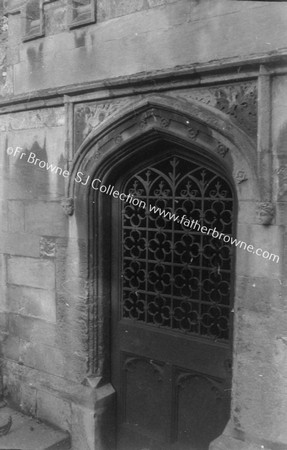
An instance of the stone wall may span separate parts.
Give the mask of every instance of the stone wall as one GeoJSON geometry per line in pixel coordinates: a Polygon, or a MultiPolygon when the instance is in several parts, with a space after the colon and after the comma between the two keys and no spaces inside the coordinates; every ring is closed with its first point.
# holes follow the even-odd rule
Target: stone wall
{"type": "MultiPolygon", "coordinates": [[[[90,377],[88,357],[95,349],[89,339],[88,317],[94,314],[94,305],[88,305],[89,279],[87,267],[89,243],[84,231],[88,217],[67,218],[60,203],[68,192],[68,178],[26,162],[31,151],[42,161],[69,170],[91,137],[118,118],[133,105],[151,94],[174,98],[174,104],[202,105],[214,118],[212,136],[218,137],[232,129],[238,132],[253,150],[247,155],[250,184],[238,181],[238,192],[246,199],[239,204],[238,238],[280,255],[280,264],[275,264],[241,250],[237,253],[233,404],[227,449],[283,448],[275,445],[287,445],[286,364],[286,334],[287,206],[286,108],[287,104],[286,33],[287,5],[282,2],[254,2],[223,0],[154,0],[98,1],[97,22],[70,30],[66,0],[44,1],[44,36],[23,42],[24,0],[14,0],[8,3],[8,24],[3,18],[0,33],[0,91],[2,108],[0,118],[0,204],[1,208],[0,251],[0,324],[5,384],[11,400],[24,411],[72,432],[74,450],[105,449],[99,432],[106,404],[113,401],[113,389],[107,384],[101,384],[99,372],[90,377]],[[276,216],[270,227],[257,223],[256,210],[261,200],[276,203],[276,216]],[[263,76],[268,76],[270,92],[264,90],[263,76]],[[260,72],[259,63],[265,64],[265,75],[260,72]],[[250,447],[240,447],[242,441],[251,442],[250,447]]],[[[102,322],[91,325],[99,333],[102,322]]],[[[217,448],[223,449],[225,444],[220,441],[217,448]]],[[[205,122],[204,114],[197,119],[205,122]]]]}
{"type": "MultiPolygon", "coordinates": [[[[98,23],[70,30],[67,22],[65,2],[58,1],[44,4],[45,26],[46,39],[39,38],[23,43],[23,14],[9,14],[9,45],[11,52],[8,62],[14,73],[14,94],[18,95],[41,90],[52,89],[80,83],[108,80],[119,77],[131,77],[137,74],[160,72],[176,67],[178,71],[182,67],[194,65],[195,71],[199,64],[213,64],[216,60],[230,64],[245,59],[253,59],[267,55],[281,54],[286,48],[286,21],[287,11],[284,3],[219,0],[206,1],[184,0],[160,2],[135,1],[99,3],[99,18],[105,16],[105,20],[98,19],[98,23]]],[[[23,11],[23,0],[16,10],[23,11]]],[[[10,9],[14,11],[12,3],[10,9]]]]}
{"type": "MultiPolygon", "coordinates": [[[[63,349],[67,350],[67,339],[64,329],[59,326],[61,313],[56,291],[57,273],[56,268],[58,254],[67,233],[67,220],[63,212],[60,202],[64,194],[64,178],[27,163],[27,159],[19,159],[20,152],[34,153],[41,159],[63,167],[65,156],[65,137],[64,128],[65,120],[63,108],[50,108],[1,116],[0,124],[1,130],[1,166],[3,170],[1,177],[1,204],[2,208],[1,231],[1,239],[2,285],[6,292],[1,298],[2,318],[9,312],[9,319],[7,325],[8,338],[4,341],[2,350],[7,357],[10,374],[8,381],[8,389],[14,400],[26,412],[35,414],[43,408],[43,392],[36,392],[35,387],[28,387],[27,380],[22,382],[20,390],[14,366],[20,366],[45,373],[49,376],[65,377],[73,380],[75,376],[69,362],[77,361],[76,349],[69,355],[63,353],[63,349]],[[18,156],[8,155],[5,150],[9,148],[14,150],[18,147],[18,156]]],[[[80,367],[82,361],[75,364],[80,367]]]]}

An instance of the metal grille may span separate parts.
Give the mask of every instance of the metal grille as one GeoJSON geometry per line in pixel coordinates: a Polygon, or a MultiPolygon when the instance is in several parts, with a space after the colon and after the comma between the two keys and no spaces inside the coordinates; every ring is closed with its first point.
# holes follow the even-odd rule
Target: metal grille
{"type": "Polygon", "coordinates": [[[220,239],[204,234],[197,230],[199,226],[192,228],[183,215],[190,220],[197,220],[200,225],[232,236],[233,208],[233,195],[229,184],[220,176],[213,171],[181,157],[172,157],[146,168],[133,175],[124,186],[124,192],[132,194],[147,205],[145,209],[142,202],[138,207],[128,202],[122,202],[122,287],[121,310],[122,317],[143,323],[149,326],[161,327],[200,336],[228,340],[229,336],[231,257],[231,246],[220,239]],[[152,207],[159,208],[166,213],[166,217],[158,211],[151,211],[152,207]]]}

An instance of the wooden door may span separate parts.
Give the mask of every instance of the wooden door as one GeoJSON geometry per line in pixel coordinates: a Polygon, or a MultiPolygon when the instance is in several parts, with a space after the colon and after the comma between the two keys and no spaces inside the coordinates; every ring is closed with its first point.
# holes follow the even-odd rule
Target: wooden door
{"type": "Polygon", "coordinates": [[[130,196],[129,201],[114,200],[113,218],[112,311],[112,381],[117,393],[117,450],[207,450],[210,442],[221,434],[229,418],[231,385],[231,328],[232,258],[230,245],[222,240],[200,231],[197,226],[193,228],[183,217],[230,236],[233,232],[234,199],[232,189],[227,180],[212,167],[206,167],[175,152],[164,159],[147,164],[128,176],[119,189],[130,196]],[[149,209],[154,206],[177,216],[169,217],[149,209]],[[142,203],[130,201],[131,195],[142,203]]]}

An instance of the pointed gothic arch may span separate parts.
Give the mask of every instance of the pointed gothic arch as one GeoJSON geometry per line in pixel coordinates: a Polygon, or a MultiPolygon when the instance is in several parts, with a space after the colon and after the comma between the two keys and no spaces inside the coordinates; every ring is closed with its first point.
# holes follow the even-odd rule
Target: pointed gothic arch
{"type": "Polygon", "coordinates": [[[214,167],[232,186],[237,204],[254,197],[261,198],[256,173],[256,150],[254,144],[246,134],[232,123],[225,115],[195,102],[191,103],[163,96],[152,96],[130,105],[108,120],[87,138],[76,153],[70,173],[68,196],[73,198],[75,203],[75,216],[71,219],[78,230],[78,235],[86,240],[86,254],[79,255],[87,271],[88,292],[86,301],[81,308],[86,309],[87,375],[100,377],[110,384],[110,304],[111,300],[110,257],[111,248],[109,240],[112,230],[112,215],[109,203],[112,197],[105,196],[91,186],[92,179],[106,186],[113,185],[123,171],[139,165],[138,161],[148,160],[165,145],[172,145],[179,149],[181,153],[201,162],[210,167],[214,167]]]}

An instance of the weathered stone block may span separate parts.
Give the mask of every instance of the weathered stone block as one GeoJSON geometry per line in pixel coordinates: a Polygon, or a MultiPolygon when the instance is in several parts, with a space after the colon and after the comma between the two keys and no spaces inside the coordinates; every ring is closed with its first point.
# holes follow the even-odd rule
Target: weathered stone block
{"type": "Polygon", "coordinates": [[[243,311],[247,314],[250,312],[255,312],[256,314],[261,315],[267,319],[276,311],[280,310],[281,312],[286,311],[287,305],[282,304],[282,300],[281,295],[282,287],[279,280],[275,278],[271,279],[267,279],[260,277],[243,276],[238,276],[236,281],[235,306],[238,310],[243,311]]]}
{"type": "MultiPolygon", "coordinates": [[[[2,200],[0,202],[0,209],[1,221],[1,225],[0,232],[6,232],[8,229],[8,206],[6,201],[2,200]]],[[[0,162],[0,166],[1,168],[1,164],[0,162]]]]}
{"type": "Polygon", "coordinates": [[[29,343],[11,335],[9,335],[5,340],[2,345],[3,351],[3,355],[7,358],[17,362],[21,362],[22,356],[25,352],[28,345],[29,347],[29,343]]]}
{"type": "Polygon", "coordinates": [[[21,341],[20,342],[21,347],[19,353],[19,360],[25,365],[53,375],[75,381],[82,382],[86,372],[85,359],[76,352],[73,352],[71,345],[64,349],[54,347],[33,341],[31,342],[21,341]]]}
{"type": "Polygon", "coordinates": [[[8,329],[9,320],[8,313],[4,312],[0,312],[0,332],[5,333],[8,329]]]}
{"type": "Polygon", "coordinates": [[[20,112],[16,112],[9,116],[9,128],[13,130],[23,130],[43,128],[49,127],[50,128],[55,127],[64,126],[64,110],[63,106],[58,108],[34,109],[31,111],[20,112]]]}
{"type": "Polygon", "coordinates": [[[36,342],[52,346],[56,346],[61,344],[61,340],[60,336],[57,340],[57,326],[53,323],[44,321],[34,317],[30,317],[13,313],[9,313],[9,333],[22,339],[27,341],[36,342]]]}
{"type": "Polygon", "coordinates": [[[239,207],[238,216],[238,220],[240,223],[247,224],[255,224],[257,223],[256,212],[256,206],[257,206],[255,201],[241,201],[239,207]]]}
{"type": "Polygon", "coordinates": [[[10,336],[9,335],[2,344],[2,348],[3,354],[6,358],[11,359],[18,362],[19,361],[20,349],[20,339],[16,337],[10,336]]]}
{"type": "MultiPolygon", "coordinates": [[[[99,450],[107,450],[115,448],[115,444],[114,440],[115,434],[115,393],[111,385],[106,385],[99,389],[99,395],[97,395],[98,400],[93,409],[88,408],[77,404],[72,404],[72,423],[73,449],[90,450],[98,449],[99,450]]],[[[97,394],[97,388],[94,393],[97,394]]]]}
{"type": "Polygon", "coordinates": [[[36,319],[33,317],[16,314],[9,314],[9,333],[33,344],[43,344],[46,346],[56,348],[55,352],[59,353],[59,364],[54,366],[59,368],[59,373],[65,376],[69,379],[81,382],[85,376],[86,370],[86,355],[83,343],[79,342],[75,336],[75,328],[71,326],[71,329],[64,324],[58,322],[58,325],[41,320],[36,319]],[[64,369],[61,363],[65,359],[65,363],[64,369]],[[64,358],[60,352],[66,355],[64,358]]]}
{"type": "Polygon", "coordinates": [[[280,258],[283,258],[281,245],[282,235],[282,231],[280,227],[273,225],[269,226],[259,225],[251,225],[240,223],[238,223],[237,238],[247,244],[247,248],[244,243],[240,249],[241,244],[234,248],[236,251],[236,264],[240,271],[240,275],[248,275],[252,273],[254,277],[259,277],[276,278],[280,273],[281,265],[280,258]],[[255,251],[261,248],[260,252],[262,256],[264,251],[269,252],[269,257],[266,252],[265,254],[268,258],[256,255],[255,251]],[[253,246],[253,249],[247,250],[249,244],[253,246]],[[274,257],[279,255],[279,263],[277,263],[278,259],[274,257]]]}
{"type": "Polygon", "coordinates": [[[66,224],[67,220],[64,214],[60,203],[56,202],[42,203],[38,202],[34,202],[25,206],[25,229],[31,233],[35,233],[43,235],[54,236],[62,236],[66,234],[67,230],[66,224]]]}
{"type": "MultiPolygon", "coordinates": [[[[91,396],[91,391],[81,384],[72,381],[62,377],[47,372],[43,367],[39,370],[16,362],[12,360],[5,359],[3,362],[3,372],[7,383],[12,383],[10,382],[21,384],[25,379],[27,384],[31,387],[42,390],[45,388],[48,391],[53,391],[56,396],[64,398],[69,402],[75,399],[79,402],[83,402],[88,405],[93,404],[94,400],[93,396],[91,396]]],[[[42,347],[42,352],[46,348],[42,347]]]]}
{"type": "Polygon", "coordinates": [[[72,375],[66,372],[66,360],[65,356],[62,351],[54,347],[46,345],[29,342],[21,341],[20,361],[25,365],[36,369],[42,371],[61,377],[72,378],[72,375]]]}
{"type": "Polygon", "coordinates": [[[8,228],[10,233],[20,233],[24,232],[24,205],[22,201],[9,201],[8,204],[8,228]]]}
{"type": "Polygon", "coordinates": [[[57,426],[64,430],[71,430],[71,421],[72,412],[70,403],[46,391],[38,390],[37,395],[37,417],[48,422],[57,426]]]}
{"type": "Polygon", "coordinates": [[[20,384],[11,382],[7,385],[7,390],[9,394],[9,401],[22,411],[22,412],[31,416],[36,416],[36,392],[37,392],[35,388],[31,387],[22,381],[20,384]]]}
{"type": "Polygon", "coordinates": [[[8,275],[8,283],[18,285],[35,287],[37,288],[53,290],[55,287],[55,270],[54,263],[49,260],[43,260],[25,257],[12,257],[8,259],[8,267],[7,271],[8,275]]]}
{"type": "Polygon", "coordinates": [[[6,292],[6,287],[2,285],[0,285],[0,311],[3,312],[7,311],[9,307],[8,307],[7,303],[6,292]]]}
{"type": "MultiPolygon", "coordinates": [[[[83,450],[92,450],[97,447],[95,447],[95,442],[97,439],[95,435],[95,424],[94,411],[90,409],[77,405],[72,404],[72,433],[73,437],[72,446],[73,450],[80,448],[83,450]]],[[[103,448],[100,445],[99,449],[103,448]]]]}
{"type": "Polygon", "coordinates": [[[233,419],[237,428],[258,438],[265,438],[271,441],[278,442],[278,441],[287,442],[287,437],[285,424],[286,422],[286,412],[287,404],[286,397],[282,396],[282,392],[286,390],[287,382],[286,372],[287,368],[285,359],[282,360],[282,351],[277,351],[281,348],[285,352],[285,348],[286,344],[282,340],[276,339],[274,326],[268,326],[268,321],[257,321],[255,315],[252,317],[245,317],[245,322],[242,326],[242,331],[251,343],[247,351],[238,353],[235,346],[235,364],[233,370],[233,419]],[[275,363],[277,356],[279,360],[275,363]]]}
{"type": "Polygon", "coordinates": [[[7,49],[7,62],[9,65],[13,65],[19,63],[20,59],[19,51],[19,47],[17,46],[12,46],[7,49]]]}
{"type": "Polygon", "coordinates": [[[12,313],[19,314],[23,316],[28,316],[32,318],[37,318],[42,319],[48,322],[56,323],[56,307],[55,292],[46,290],[22,286],[8,286],[7,292],[7,296],[9,304],[9,308],[12,313]]]}
{"type": "Polygon", "coordinates": [[[40,113],[35,114],[36,119],[39,115],[40,121],[36,136],[33,127],[37,127],[38,123],[33,124],[32,115],[24,112],[21,117],[16,117],[14,124],[12,118],[9,119],[9,127],[15,126],[16,131],[8,131],[3,142],[3,147],[15,149],[11,155],[3,154],[3,162],[6,168],[3,179],[6,189],[5,198],[13,200],[26,199],[32,199],[37,204],[41,199],[45,203],[50,200],[59,199],[64,193],[66,179],[61,174],[61,169],[55,174],[55,167],[65,168],[65,138],[64,131],[62,126],[57,126],[48,129],[44,128],[44,123],[45,115],[48,122],[53,119],[48,117],[43,113],[44,118],[40,113]],[[53,164],[48,171],[46,167],[38,167],[41,160],[41,166],[46,163],[53,164]],[[21,129],[21,127],[28,127],[29,118],[32,121],[31,129],[21,129]],[[17,146],[20,153],[15,156],[15,150],[17,146]],[[30,152],[36,154],[35,159],[32,154],[29,160],[30,152]],[[59,153],[59,148],[64,150],[59,153]]]}
{"type": "Polygon", "coordinates": [[[39,236],[30,234],[18,233],[2,233],[0,236],[0,251],[12,255],[16,255],[32,257],[39,257],[39,236]]]}
{"type": "Polygon", "coordinates": [[[5,286],[6,284],[6,256],[4,254],[0,254],[0,286],[5,286]]]}

